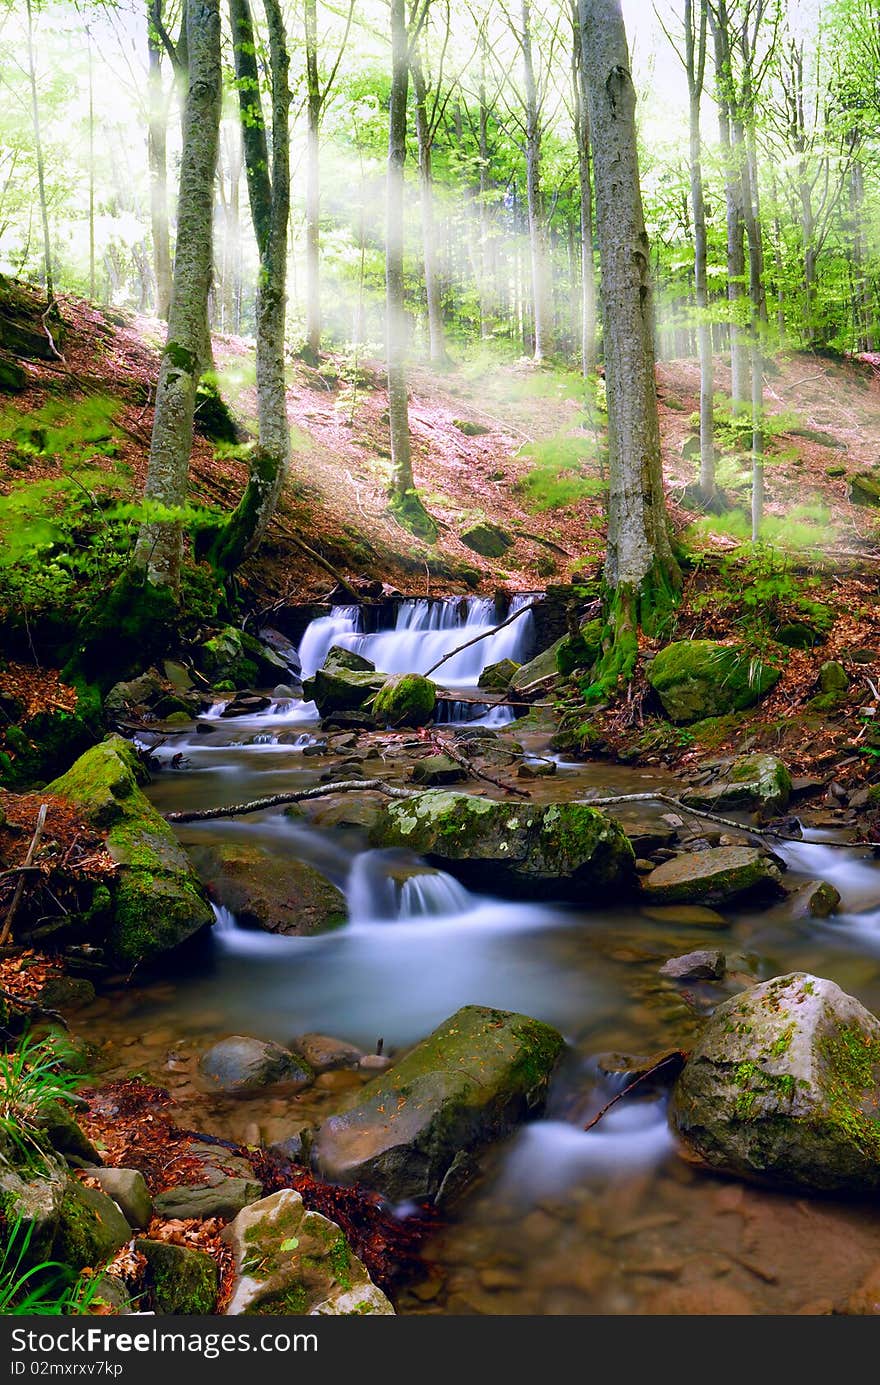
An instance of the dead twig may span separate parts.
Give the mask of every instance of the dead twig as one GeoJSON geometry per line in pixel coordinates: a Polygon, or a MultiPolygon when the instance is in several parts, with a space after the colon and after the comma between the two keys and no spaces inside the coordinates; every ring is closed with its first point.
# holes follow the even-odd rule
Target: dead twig
{"type": "Polygon", "coordinates": [[[596,1114],[584,1127],[585,1133],[595,1127],[608,1111],[627,1095],[649,1078],[661,1071],[667,1066],[676,1064],[676,1073],[681,1070],[687,1060],[687,1054],[680,1050],[666,1055],[650,1068],[640,1074],[600,1109],[596,1114]]]}
{"type": "Polygon", "coordinates": [[[343,792],[370,790],[377,791],[393,798],[409,798],[416,795],[418,791],[390,785],[380,779],[372,780],[344,781],[318,786],[307,790],[291,791],[244,803],[234,804],[223,807],[200,810],[178,811],[165,814],[166,822],[182,823],[245,815],[285,804],[299,802],[343,792]]]}
{"type": "MultiPolygon", "coordinates": [[[[25,885],[25,875],[21,874],[2,928],[0,932],[0,946],[4,945],[8,940],[25,885]]],[[[42,836],[48,810],[48,804],[43,803],[40,807],[35,828],[24,863],[24,867],[30,867],[42,836]]]]}

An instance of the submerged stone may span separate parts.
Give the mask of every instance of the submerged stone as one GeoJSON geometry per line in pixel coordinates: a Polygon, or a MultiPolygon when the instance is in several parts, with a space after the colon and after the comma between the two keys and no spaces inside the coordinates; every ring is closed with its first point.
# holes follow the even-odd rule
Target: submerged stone
{"type": "Polygon", "coordinates": [[[315,1135],[312,1158],[323,1177],[345,1183],[362,1182],[394,1200],[436,1197],[450,1173],[470,1151],[509,1132],[517,1123],[540,1112],[546,1099],[550,1076],[564,1045],[561,1035],[548,1025],[524,1015],[472,1005],[458,1011],[386,1072],[356,1093],[351,1108],[324,1122],[315,1135]]]}
{"type": "Polygon", "coordinates": [[[709,1021],[674,1087],[670,1109],[671,1127],[689,1149],[714,1169],[774,1184],[828,1191],[875,1191],[880,1185],[880,1021],[830,980],[794,972],[760,984],[719,1006],[709,1021]]]}
{"type": "Polygon", "coordinates": [[[289,1090],[300,1090],[312,1084],[314,1074],[305,1061],[277,1043],[236,1035],[220,1041],[204,1052],[199,1059],[199,1070],[209,1090],[231,1095],[249,1095],[277,1085],[282,1085],[289,1090]]]}
{"type": "Polygon", "coordinates": [[[716,848],[677,856],[657,867],[641,882],[643,894],[651,901],[659,903],[695,903],[722,904],[749,894],[773,897],[782,894],[780,868],[771,857],[755,848],[738,846],[716,848]]]}

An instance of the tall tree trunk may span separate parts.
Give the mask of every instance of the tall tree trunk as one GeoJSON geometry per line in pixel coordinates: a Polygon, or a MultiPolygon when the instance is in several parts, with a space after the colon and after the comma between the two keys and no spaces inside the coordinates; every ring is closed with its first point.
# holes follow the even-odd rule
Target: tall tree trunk
{"type": "Polygon", "coordinates": [[[480,28],[479,120],[479,249],[480,281],[477,286],[480,309],[481,338],[485,339],[491,335],[491,329],[498,314],[497,283],[492,274],[490,235],[490,220],[487,196],[490,185],[490,154],[488,132],[489,113],[486,95],[486,73],[488,50],[485,22],[480,28]]]}
{"type": "Polygon", "coordinates": [[[27,37],[28,71],[31,96],[31,110],[38,183],[38,189],[43,235],[44,259],[44,278],[47,303],[51,305],[54,299],[53,264],[45,180],[45,175],[36,74],[33,25],[32,0],[27,0],[26,8],[27,20],[27,37]]]}
{"type": "Polygon", "coordinates": [[[691,201],[693,217],[694,262],[694,282],[697,322],[697,336],[700,370],[700,492],[708,500],[716,490],[713,410],[714,384],[714,367],[710,324],[708,316],[708,258],[706,216],[702,172],[702,152],[700,122],[700,106],[705,69],[707,25],[706,0],[696,0],[700,7],[699,21],[695,27],[692,0],[685,0],[685,62],[689,94],[689,140],[691,201]]]}
{"type": "Polygon", "coordinates": [[[533,323],[534,337],[534,359],[540,362],[551,348],[551,310],[549,294],[546,236],[541,185],[541,150],[542,132],[532,44],[530,0],[522,0],[522,22],[521,41],[524,69],[526,105],[526,173],[529,241],[531,264],[533,323]]]}
{"type": "MultiPolygon", "coordinates": [[[[197,383],[211,352],[207,327],[207,306],[213,266],[213,190],[218,151],[222,85],[219,0],[186,0],[189,78],[184,112],[178,205],[178,242],[167,340],[160,367],[145,493],[145,501],[174,509],[185,505],[197,383]]],[[[141,526],[135,550],[135,566],[145,569],[151,584],[178,591],[182,550],[181,524],[173,519],[147,520],[141,526]]]]}
{"type": "Polygon", "coordinates": [[[613,595],[611,610],[611,643],[601,663],[598,682],[607,686],[631,674],[638,653],[637,626],[651,627],[680,586],[680,573],[671,547],[663,488],[655,375],[654,340],[649,244],[644,222],[637,155],[634,90],[620,0],[580,0],[593,147],[609,431],[609,497],[606,578],[613,595]]]}
{"type": "Polygon", "coordinates": [[[748,407],[750,386],[747,347],[742,313],[746,274],[744,240],[745,236],[742,171],[739,160],[743,150],[734,147],[731,110],[732,62],[726,0],[721,0],[709,14],[714,39],[719,132],[724,165],[727,239],[727,290],[731,313],[730,332],[731,364],[731,396],[733,409],[740,412],[748,407]]]}
{"type": "Polygon", "coordinates": [[[321,318],[320,274],[320,142],[321,97],[317,45],[317,0],[304,0],[304,24],[305,30],[307,138],[306,153],[306,234],[305,238],[306,282],[306,345],[311,361],[316,365],[319,358],[322,325],[321,318]]]}
{"type": "Polygon", "coordinates": [[[406,327],[404,293],[404,170],[406,151],[406,123],[409,71],[405,0],[391,0],[392,77],[389,108],[389,133],[387,173],[386,258],[386,344],[392,474],[391,485],[392,495],[402,498],[414,487],[411,456],[405,364],[406,327]]]}
{"type": "Polygon", "coordinates": [[[96,185],[94,126],[94,91],[92,41],[90,29],[86,25],[86,32],[88,63],[88,148],[89,174],[89,297],[93,303],[96,296],[96,255],[95,232],[95,183],[96,185]]]}
{"type": "Polygon", "coordinates": [[[260,89],[253,19],[249,0],[230,0],[230,17],[241,120],[242,140],[252,220],[260,259],[256,309],[256,369],[258,444],[250,456],[250,475],[244,494],[216,543],[212,555],[217,565],[230,573],[260,546],[274,513],[290,460],[290,445],[284,356],[286,305],[287,244],[290,205],[289,90],[289,57],[280,0],[263,0],[268,30],[271,83],[272,138],[270,155],[260,89]]]}
{"type": "Polygon", "coordinates": [[[147,81],[148,113],[148,155],[151,221],[155,278],[157,287],[156,314],[163,320],[168,320],[171,297],[172,278],[168,208],[166,137],[168,112],[168,100],[163,90],[161,67],[162,47],[158,32],[158,24],[161,20],[161,0],[148,0],[148,77],[147,81]]]}
{"type": "Polygon", "coordinates": [[[589,103],[585,65],[581,39],[582,30],[577,0],[574,0],[573,16],[575,40],[574,45],[574,88],[575,134],[577,142],[579,178],[581,272],[581,348],[582,372],[585,380],[595,373],[597,361],[597,323],[595,269],[593,243],[593,225],[589,103]]]}
{"type": "Polygon", "coordinates": [[[411,66],[415,99],[416,129],[418,151],[423,247],[423,260],[428,322],[429,356],[431,363],[442,366],[448,363],[443,322],[439,278],[437,272],[434,215],[434,197],[431,159],[432,155],[432,137],[429,125],[427,106],[427,88],[420,56],[417,49],[413,55],[411,66]]]}

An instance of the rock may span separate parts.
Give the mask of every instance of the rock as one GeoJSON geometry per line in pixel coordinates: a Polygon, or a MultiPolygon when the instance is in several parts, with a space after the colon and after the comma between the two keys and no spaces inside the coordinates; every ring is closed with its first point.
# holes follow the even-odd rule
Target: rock
{"type": "Polygon", "coordinates": [[[227,1315],[391,1315],[394,1311],[386,1296],[374,1285],[361,1261],[353,1254],[340,1227],[317,1212],[305,1210],[300,1193],[285,1188],[249,1206],[223,1231],[223,1239],[231,1245],[234,1258],[234,1277],[227,1315]]]}
{"type": "Polygon", "coordinates": [[[60,1100],[43,1103],[33,1122],[54,1150],[63,1155],[68,1162],[96,1165],[102,1162],[99,1154],[74,1117],[67,1102],[60,1100]]]}
{"type": "Polygon", "coordinates": [[[146,1257],[148,1264],[148,1282],[152,1290],[157,1310],[163,1314],[205,1316],[213,1314],[219,1287],[219,1274],[216,1262],[206,1253],[168,1242],[139,1237],[135,1242],[135,1250],[146,1257]]]}
{"type": "Polygon", "coordinates": [[[824,694],[833,694],[839,696],[845,693],[850,685],[850,679],[844,668],[838,661],[828,660],[821,665],[817,681],[820,692],[824,694]]]}
{"type": "Polygon", "coordinates": [[[392,1064],[392,1059],[386,1055],[375,1053],[363,1055],[358,1065],[361,1070],[368,1071],[377,1071],[381,1072],[387,1070],[392,1064]]]}
{"type": "Polygon", "coordinates": [[[577,669],[588,670],[593,666],[601,653],[604,629],[604,622],[596,618],[580,628],[575,634],[564,637],[558,647],[556,659],[559,672],[566,678],[577,669]]]}
{"type": "Polygon", "coordinates": [[[483,689],[502,692],[506,691],[521,666],[508,658],[487,665],[480,674],[478,681],[478,686],[483,689]]]}
{"type": "Polygon", "coordinates": [[[368,659],[356,652],[339,646],[333,645],[329,650],[323,664],[323,669],[329,672],[340,670],[375,672],[375,665],[368,659]]]}
{"type": "Polygon", "coordinates": [[[307,700],[316,702],[321,717],[329,717],[337,713],[360,712],[383,686],[386,680],[384,674],[365,671],[358,672],[340,668],[318,670],[313,677],[304,681],[303,696],[307,700]]]}
{"type": "Polygon", "coordinates": [[[299,1130],[274,1143],[270,1147],[270,1152],[297,1165],[301,1165],[305,1162],[307,1151],[307,1141],[306,1136],[308,1132],[304,1130],[299,1130]]]}
{"type": "Polygon", "coordinates": [[[23,1265],[29,1266],[49,1258],[68,1182],[68,1170],[62,1160],[46,1152],[34,1157],[32,1168],[15,1168],[15,1150],[0,1131],[0,1203],[5,1221],[7,1238],[12,1227],[19,1223],[19,1238],[16,1242],[16,1256],[21,1252],[23,1265]]]}
{"type": "Polygon", "coordinates": [[[243,925],[291,936],[309,935],[341,925],[347,919],[347,907],[344,895],[311,865],[288,858],[281,858],[250,842],[225,841],[206,847],[196,847],[192,853],[194,864],[214,900],[232,911],[243,925]]]}
{"type": "Polygon", "coordinates": [[[104,1193],[70,1179],[66,1186],[59,1211],[58,1225],[52,1246],[52,1258],[75,1270],[87,1267],[96,1267],[112,1257],[131,1237],[131,1227],[114,1201],[104,1193]]]}
{"type": "Polygon", "coordinates": [[[199,1057],[199,1070],[209,1090],[229,1095],[250,1095],[281,1084],[288,1090],[302,1090],[314,1081],[314,1074],[303,1060],[278,1044],[243,1036],[232,1036],[213,1045],[199,1057]]]}
{"type": "Polygon", "coordinates": [[[563,636],[528,662],[522,665],[513,676],[510,683],[510,692],[519,692],[536,682],[559,672],[557,660],[559,651],[565,640],[563,636]]]}
{"type": "Polygon", "coordinates": [[[368,830],[372,828],[380,817],[386,802],[384,795],[365,793],[349,794],[336,798],[331,797],[316,801],[316,809],[312,819],[315,824],[323,828],[328,827],[358,828],[368,830]]]}
{"type": "Polygon", "coordinates": [[[642,894],[650,900],[659,903],[693,903],[724,904],[747,895],[777,896],[781,894],[781,874],[778,866],[765,852],[749,847],[717,847],[708,850],[677,856],[659,866],[641,882],[642,894]]]}
{"type": "Polygon", "coordinates": [[[848,497],[851,503],[865,507],[875,507],[880,506],[880,477],[869,473],[854,473],[849,476],[848,485],[848,497]]]}
{"type": "Polygon", "coordinates": [[[533,759],[521,763],[517,768],[517,778],[531,779],[553,777],[557,771],[556,761],[548,760],[533,759]]]}
{"type": "Polygon", "coordinates": [[[767,816],[784,812],[789,802],[792,781],[786,766],[774,754],[754,753],[736,759],[721,780],[702,787],[689,790],[682,795],[682,802],[690,806],[721,812],[729,810],[756,810],[767,816]]]}
{"type": "Polygon", "coordinates": [[[870,1315],[880,1315],[880,1265],[873,1268],[847,1301],[845,1311],[847,1315],[865,1316],[870,1315]]]}
{"type": "Polygon", "coordinates": [[[113,1167],[89,1167],[86,1171],[88,1176],[99,1183],[102,1191],[115,1201],[130,1227],[148,1228],[152,1215],[152,1200],[143,1176],[138,1170],[113,1167]]]}
{"type": "Polygon", "coordinates": [[[795,621],[782,624],[775,631],[775,640],[786,647],[807,650],[825,642],[826,636],[813,626],[803,621],[795,621]]]}
{"type": "Polygon", "coordinates": [[[254,716],[268,709],[271,704],[271,700],[269,696],[254,694],[239,694],[225,704],[220,714],[221,719],[231,719],[248,716],[254,716]]]}
{"type": "Polygon", "coordinates": [[[301,686],[295,687],[291,684],[281,683],[275,686],[272,692],[273,699],[280,700],[298,698],[301,694],[301,686]]]}
{"type": "Polygon", "coordinates": [[[660,974],[676,980],[718,980],[723,978],[726,972],[726,959],[724,953],[716,949],[694,951],[669,960],[659,968],[660,974]]]}
{"type": "Polygon", "coordinates": [[[27,373],[21,365],[11,357],[4,355],[0,357],[0,391],[7,393],[21,393],[27,386],[28,378],[27,373]]]}
{"type": "Polygon", "coordinates": [[[460,419],[452,419],[453,426],[466,436],[479,436],[489,434],[492,430],[487,426],[470,420],[460,419]]]}
{"type": "Polygon", "coordinates": [[[212,922],[214,916],[189,859],[168,824],[140,791],[139,782],[143,773],[134,749],[118,736],[112,736],[83,754],[67,773],[47,786],[47,793],[57,795],[80,809],[89,823],[106,833],[106,848],[119,868],[102,889],[109,889],[112,905],[103,924],[104,936],[87,938],[90,943],[103,943],[116,964],[128,971],[169,951],[212,922]]]}
{"type": "Polygon", "coordinates": [[[393,1066],[354,1095],[352,1108],[325,1121],[314,1136],[313,1161],[323,1177],[345,1183],[362,1182],[393,1200],[435,1198],[456,1160],[481,1144],[502,1137],[521,1120],[539,1113],[545,1102],[550,1076],[564,1045],[561,1036],[548,1025],[523,1015],[472,1005],[458,1011],[393,1066]]]}
{"type": "Polygon", "coordinates": [[[880,1185],[880,1021],[831,981],[799,972],[761,983],[721,1005],[708,1022],[674,1088],[670,1108],[671,1125],[690,1151],[717,1170],[782,1186],[829,1191],[875,1192],[880,1185]]]}
{"type": "Polygon", "coordinates": [[[472,550],[487,558],[501,558],[515,542],[510,534],[499,526],[488,522],[479,522],[464,530],[460,536],[461,542],[472,550]]]}
{"type": "Polygon", "coordinates": [[[657,693],[668,717],[676,723],[688,723],[741,710],[753,705],[778,681],[781,672],[766,662],[757,663],[745,649],[705,640],[675,642],[663,648],[647,666],[647,680],[657,693]]]}
{"type": "Polygon", "coordinates": [[[303,1057],[311,1068],[319,1072],[348,1067],[356,1067],[363,1055],[362,1050],[343,1040],[317,1033],[307,1033],[292,1039],[291,1048],[303,1057]]]}
{"type": "Polygon", "coordinates": [[[118,682],[111,687],[104,700],[105,712],[114,716],[124,714],[133,709],[152,706],[164,693],[163,684],[157,673],[151,670],[135,678],[118,682]]]}
{"type": "Polygon", "coordinates": [[[426,757],[416,762],[411,773],[412,782],[426,786],[438,786],[462,782],[468,778],[467,772],[455,761],[445,754],[434,754],[426,757]]]}
{"type": "MultiPolygon", "coordinates": [[[[194,656],[202,672],[215,684],[228,681],[235,687],[244,687],[256,685],[258,678],[258,662],[247,656],[242,632],[234,626],[226,626],[194,649],[194,656]]],[[[277,676],[271,681],[277,681],[277,676]]]]}
{"type": "Polygon", "coordinates": [[[372,701],[371,710],[379,723],[395,728],[424,726],[434,717],[436,705],[436,687],[430,680],[418,674],[394,674],[383,685],[372,701]]]}
{"type": "Polygon", "coordinates": [[[788,896],[785,907],[793,919],[807,915],[820,918],[826,918],[835,913],[841,901],[841,896],[835,887],[828,882],[815,880],[806,882],[788,896]]]}
{"type": "Polygon", "coordinates": [[[213,1217],[233,1218],[244,1208],[261,1197],[262,1185],[254,1178],[227,1177],[214,1184],[177,1185],[157,1195],[154,1200],[154,1210],[156,1215],[165,1219],[205,1219],[213,1217]]]}
{"type": "Polygon", "coordinates": [[[370,835],[372,845],[407,848],[420,855],[426,855],[465,882],[545,896],[549,882],[565,896],[581,899],[628,889],[635,879],[633,850],[618,823],[581,803],[539,804],[502,802],[462,792],[434,788],[411,798],[389,803],[370,835]]]}

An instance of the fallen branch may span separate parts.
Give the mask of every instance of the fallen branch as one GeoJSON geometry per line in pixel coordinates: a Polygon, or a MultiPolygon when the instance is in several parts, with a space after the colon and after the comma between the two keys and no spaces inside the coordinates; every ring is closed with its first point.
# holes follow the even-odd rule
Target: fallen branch
{"type": "Polygon", "coordinates": [[[49,1017],[66,1029],[70,1028],[66,1020],[57,1010],[45,1007],[35,1001],[28,1000],[4,989],[0,989],[0,997],[15,1008],[23,1007],[42,1016],[49,1017]]]}
{"type": "Polygon", "coordinates": [[[176,823],[211,820],[225,817],[240,816],[291,803],[304,801],[343,792],[371,790],[380,792],[392,798],[409,798],[416,795],[418,791],[390,785],[380,779],[335,782],[305,790],[287,792],[247,802],[209,809],[172,812],[165,814],[166,821],[176,823]]]}
{"type": "MultiPolygon", "coordinates": [[[[20,877],[2,928],[0,932],[0,947],[7,942],[25,885],[25,874],[20,872],[20,877]]],[[[25,868],[30,867],[42,836],[48,810],[48,804],[44,803],[40,807],[35,828],[24,863],[25,868]]]]}
{"type": "Polygon", "coordinates": [[[499,632],[521,616],[535,609],[540,603],[536,601],[528,604],[506,618],[503,622],[475,637],[446,654],[427,670],[424,676],[428,677],[446,662],[475,644],[499,632]]]}
{"type": "Polygon", "coordinates": [[[635,1079],[612,1098],[584,1127],[585,1132],[593,1129],[609,1110],[644,1081],[660,1072],[665,1066],[677,1064],[675,1076],[687,1060],[687,1056],[681,1049],[674,1052],[668,1054],[651,1067],[638,1075],[635,1079]]]}
{"type": "Polygon", "coordinates": [[[451,759],[467,772],[469,776],[483,780],[501,789],[505,792],[526,799],[530,799],[531,795],[526,791],[505,782],[483,771],[476,769],[471,762],[457,752],[448,742],[434,734],[429,734],[427,738],[434,748],[451,759]]]}
{"type": "MultiPolygon", "coordinates": [[[[582,800],[587,806],[601,808],[636,802],[656,802],[670,806],[681,812],[701,818],[749,835],[770,836],[776,839],[804,845],[805,838],[785,833],[771,827],[761,828],[743,823],[711,812],[686,805],[676,798],[662,793],[643,792],[582,800]]],[[[854,842],[824,841],[815,844],[852,850],[859,847],[871,847],[880,850],[880,842],[854,842]]]]}

